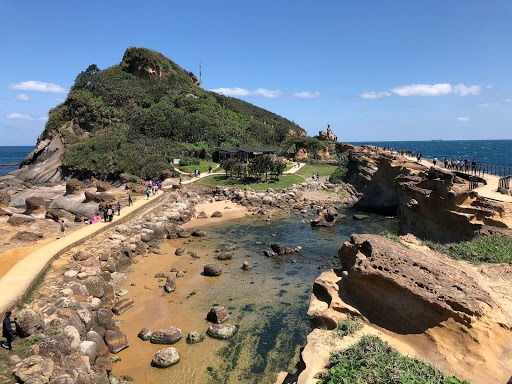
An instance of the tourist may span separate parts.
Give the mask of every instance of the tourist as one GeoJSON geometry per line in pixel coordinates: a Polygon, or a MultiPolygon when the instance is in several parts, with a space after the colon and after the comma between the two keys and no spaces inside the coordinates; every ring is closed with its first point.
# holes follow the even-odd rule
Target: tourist
{"type": "Polygon", "coordinates": [[[134,205],[133,204],[133,203],[132,199],[131,194],[128,194],[128,206],[134,205]]]}
{"type": "Polygon", "coordinates": [[[434,167],[435,167],[438,160],[437,157],[434,157],[433,159],[433,163],[434,167]]]}
{"type": "Polygon", "coordinates": [[[117,205],[117,210],[118,216],[120,216],[121,206],[120,202],[118,200],[117,205]]]}
{"type": "Polygon", "coordinates": [[[212,167],[210,164],[208,168],[208,173],[210,173],[211,175],[212,171],[212,167]]]}
{"type": "Polygon", "coordinates": [[[63,237],[65,237],[65,232],[66,228],[65,227],[64,220],[61,220],[60,230],[63,237]]]}
{"type": "Polygon", "coordinates": [[[111,222],[112,222],[113,214],[113,209],[111,205],[108,205],[107,212],[108,221],[111,222]]]}
{"type": "Polygon", "coordinates": [[[476,174],[476,172],[477,164],[475,159],[472,159],[471,164],[471,168],[473,173],[476,174]]]}
{"type": "Polygon", "coordinates": [[[107,220],[107,208],[106,205],[103,209],[103,215],[104,221],[106,224],[107,220]]]}
{"type": "Polygon", "coordinates": [[[13,340],[14,340],[16,336],[12,328],[12,324],[16,324],[16,319],[14,319],[14,321],[9,320],[12,313],[10,310],[5,313],[5,317],[3,321],[3,328],[2,335],[6,338],[6,342],[2,343],[2,347],[9,350],[12,350],[12,346],[11,344],[13,340]]]}
{"type": "Polygon", "coordinates": [[[149,200],[149,199],[151,192],[150,188],[148,186],[146,190],[147,200],[149,200]]]}

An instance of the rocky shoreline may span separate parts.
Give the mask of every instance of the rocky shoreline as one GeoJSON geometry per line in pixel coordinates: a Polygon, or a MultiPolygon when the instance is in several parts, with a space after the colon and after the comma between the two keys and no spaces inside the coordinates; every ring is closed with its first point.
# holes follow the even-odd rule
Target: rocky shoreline
{"type": "MultiPolygon", "coordinates": [[[[351,204],[350,193],[342,202],[337,194],[324,194],[320,191],[333,190],[341,187],[323,183],[310,184],[305,183],[277,194],[271,190],[264,192],[224,188],[217,188],[209,192],[192,187],[187,188],[176,186],[165,192],[156,205],[147,211],[143,210],[135,220],[118,225],[85,242],[78,250],[72,249],[59,258],[29,301],[13,314],[18,318],[18,332],[24,339],[34,340],[34,344],[26,353],[26,357],[11,356],[9,365],[17,382],[66,383],[110,383],[121,381],[111,374],[113,362],[109,357],[129,346],[128,338],[116,325],[116,318],[132,308],[135,302],[120,288],[127,274],[137,267],[140,257],[150,257],[161,252],[160,243],[166,239],[206,236],[205,230],[186,229],[183,225],[194,216],[207,217],[204,212],[194,212],[197,203],[234,202],[250,214],[267,215],[274,211],[288,210],[293,211],[317,210],[327,203],[351,204]],[[325,201],[311,200],[303,195],[324,196],[325,201]]],[[[30,211],[10,215],[9,220],[13,217],[29,217],[35,220],[48,220],[43,203],[39,200],[30,211]]],[[[84,195],[83,186],[73,180],[66,185],[66,196],[78,196],[77,201],[84,195]]],[[[163,287],[167,291],[171,291],[180,270],[165,275],[166,282],[163,287]]],[[[160,354],[169,357],[164,361],[176,360],[176,352],[164,350],[160,354]]],[[[224,331],[213,327],[210,333],[225,338],[224,331]]],[[[221,211],[210,216],[213,220],[222,216],[221,211]]],[[[160,364],[162,357],[155,357],[154,364],[160,364]]]]}

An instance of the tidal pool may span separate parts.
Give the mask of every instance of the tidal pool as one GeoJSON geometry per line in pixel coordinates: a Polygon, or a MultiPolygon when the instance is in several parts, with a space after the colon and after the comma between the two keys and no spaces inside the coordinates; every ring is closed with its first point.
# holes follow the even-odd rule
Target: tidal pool
{"type": "Polygon", "coordinates": [[[398,227],[397,220],[371,215],[368,220],[356,221],[351,219],[353,212],[347,211],[348,220],[331,228],[312,228],[309,223],[313,216],[286,216],[266,221],[261,218],[251,217],[204,228],[208,232],[208,237],[171,240],[162,249],[166,254],[144,258],[127,281],[126,287],[133,292],[137,307],[120,317],[122,329],[130,338],[130,348],[120,353],[122,361],[114,366],[114,374],[131,376],[139,383],[273,383],[280,371],[295,371],[300,351],[310,330],[310,320],[307,313],[313,282],[322,271],[337,266],[337,249],[353,233],[379,233],[385,230],[395,233],[398,227]],[[184,338],[173,346],[180,351],[181,360],[177,365],[164,369],[149,366],[155,351],[166,346],[150,344],[135,338],[142,326],[156,329],[172,325],[182,328],[184,338]],[[238,333],[229,341],[215,340],[207,336],[204,342],[193,345],[186,344],[185,339],[188,332],[195,330],[205,335],[209,324],[205,319],[209,310],[215,303],[227,308],[231,317],[227,322],[238,327],[238,333]],[[165,295],[153,275],[155,270],[169,271],[170,267],[187,270],[185,277],[177,278],[177,292],[165,295]],[[302,247],[300,252],[273,258],[265,257],[263,253],[274,242],[291,248],[302,247]],[[206,277],[201,274],[203,266],[209,263],[221,264],[224,272],[218,277],[206,277]],[[217,250],[232,248],[222,252],[234,254],[232,260],[216,261],[217,250]],[[179,247],[187,248],[188,254],[176,257],[173,250],[179,247]],[[245,260],[254,266],[249,272],[240,268],[245,260]],[[137,286],[130,288],[130,281],[138,281],[137,286]]]}

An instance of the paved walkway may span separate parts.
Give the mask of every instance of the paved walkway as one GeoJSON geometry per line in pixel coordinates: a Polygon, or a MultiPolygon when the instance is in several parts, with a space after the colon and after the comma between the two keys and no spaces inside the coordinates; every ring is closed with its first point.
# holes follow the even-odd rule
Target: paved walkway
{"type": "Polygon", "coordinates": [[[12,267],[0,280],[0,313],[13,308],[22,301],[25,296],[32,286],[37,282],[38,278],[50,265],[53,260],[70,249],[103,232],[115,226],[123,223],[141,213],[143,209],[149,209],[159,201],[165,194],[159,191],[159,194],[148,199],[142,197],[131,206],[124,207],[121,211],[121,216],[115,216],[112,222],[106,223],[101,222],[88,225],[84,224],[84,227],[41,247],[28,255],[12,267]]]}
{"type": "MultiPolygon", "coordinates": [[[[480,195],[480,196],[499,201],[506,202],[512,202],[512,196],[503,194],[498,192],[497,191],[500,177],[488,174],[484,174],[482,178],[483,178],[487,181],[487,185],[481,185],[473,190],[480,195]]],[[[434,166],[432,162],[428,159],[423,159],[418,163],[429,167],[434,166]]],[[[414,157],[405,156],[408,160],[416,162],[418,160],[414,157]]],[[[435,165],[436,168],[445,169],[444,166],[435,165]]]]}

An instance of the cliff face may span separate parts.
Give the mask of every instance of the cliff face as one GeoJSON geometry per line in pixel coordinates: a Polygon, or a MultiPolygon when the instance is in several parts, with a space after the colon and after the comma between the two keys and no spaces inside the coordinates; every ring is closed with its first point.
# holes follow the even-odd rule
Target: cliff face
{"type": "Polygon", "coordinates": [[[391,215],[397,215],[400,220],[400,234],[411,233],[419,237],[440,242],[450,242],[470,239],[486,226],[507,228],[509,221],[505,205],[485,198],[469,190],[467,182],[453,173],[437,168],[430,168],[408,160],[404,157],[379,150],[373,147],[354,147],[349,154],[350,165],[347,180],[362,196],[356,205],[359,209],[391,215]]]}
{"type": "Polygon", "coordinates": [[[308,338],[308,345],[301,354],[305,367],[298,379],[299,384],[312,382],[315,375],[324,370],[330,358],[326,350],[336,350],[347,346],[342,338],[339,345],[335,346],[332,335],[326,330],[335,329],[339,320],[356,319],[365,324],[361,334],[377,334],[403,353],[428,361],[447,374],[454,374],[473,383],[505,382],[511,375],[512,355],[510,344],[512,337],[512,288],[509,283],[512,276],[512,265],[484,265],[478,267],[454,260],[418,245],[417,239],[408,239],[408,243],[400,244],[378,235],[352,235],[350,242],[345,242],[337,252],[344,271],[325,271],[315,282],[308,314],[313,317],[317,327],[308,338]]]}

